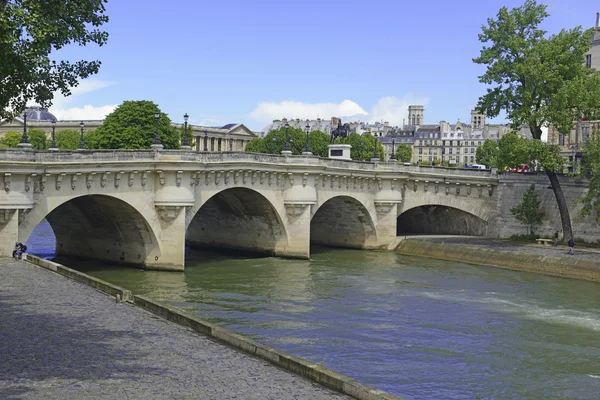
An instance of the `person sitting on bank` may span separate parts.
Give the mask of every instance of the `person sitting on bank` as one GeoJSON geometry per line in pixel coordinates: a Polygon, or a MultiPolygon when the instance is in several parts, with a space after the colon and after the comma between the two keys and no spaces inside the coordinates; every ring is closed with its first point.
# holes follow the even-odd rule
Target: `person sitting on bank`
{"type": "Polygon", "coordinates": [[[13,251],[13,258],[20,260],[22,259],[22,254],[27,250],[27,246],[26,245],[19,242],[18,241],[15,245],[15,249],[13,251]]]}
{"type": "Polygon", "coordinates": [[[559,238],[559,233],[557,230],[554,235],[554,244],[553,244],[555,247],[558,246],[559,238]]]}
{"type": "Polygon", "coordinates": [[[573,238],[571,238],[568,243],[569,247],[568,255],[574,255],[574,249],[575,243],[573,238]]]}
{"type": "Polygon", "coordinates": [[[15,246],[12,253],[12,257],[13,259],[17,259],[17,256],[20,250],[20,244],[19,242],[15,242],[15,246]]]}

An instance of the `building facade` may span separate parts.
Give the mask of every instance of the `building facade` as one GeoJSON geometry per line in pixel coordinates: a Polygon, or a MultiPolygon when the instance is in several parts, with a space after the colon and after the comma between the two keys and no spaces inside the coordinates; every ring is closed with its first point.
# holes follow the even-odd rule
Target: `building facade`
{"type": "MultiPolygon", "coordinates": [[[[197,151],[244,151],[247,143],[258,135],[242,124],[228,124],[221,127],[209,127],[189,124],[188,128],[191,132],[194,139],[193,144],[197,151]]],[[[103,120],[87,120],[81,121],[63,120],[59,120],[45,108],[35,107],[26,108],[26,116],[27,129],[39,129],[44,131],[49,136],[52,131],[52,122],[56,120],[55,127],[55,131],[66,130],[81,130],[80,123],[84,122],[84,131],[94,130],[103,124],[103,120]]],[[[10,121],[6,120],[0,122],[0,138],[9,131],[23,132],[24,126],[24,118],[18,117],[10,121]]],[[[179,123],[171,123],[175,128],[180,129],[183,125],[179,123]]]]}

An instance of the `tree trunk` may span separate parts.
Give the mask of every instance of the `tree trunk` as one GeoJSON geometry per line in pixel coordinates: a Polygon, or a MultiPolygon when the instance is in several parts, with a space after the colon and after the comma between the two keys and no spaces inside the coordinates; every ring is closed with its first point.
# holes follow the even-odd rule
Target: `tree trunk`
{"type": "Polygon", "coordinates": [[[573,237],[570,216],[566,200],[558,179],[558,177],[556,173],[552,171],[545,171],[550,181],[557,203],[560,214],[562,225],[564,240],[568,242],[573,237]]]}

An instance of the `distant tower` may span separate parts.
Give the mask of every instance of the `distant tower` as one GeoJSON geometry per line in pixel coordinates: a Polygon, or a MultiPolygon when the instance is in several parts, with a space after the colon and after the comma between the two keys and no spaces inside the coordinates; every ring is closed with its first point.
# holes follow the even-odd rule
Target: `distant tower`
{"type": "Polygon", "coordinates": [[[486,122],[486,118],[485,114],[483,114],[474,109],[474,110],[471,111],[471,123],[472,129],[483,129],[485,126],[486,122]]]}
{"type": "Polygon", "coordinates": [[[408,112],[409,125],[423,125],[424,121],[424,106],[420,105],[409,105],[408,112]]]}

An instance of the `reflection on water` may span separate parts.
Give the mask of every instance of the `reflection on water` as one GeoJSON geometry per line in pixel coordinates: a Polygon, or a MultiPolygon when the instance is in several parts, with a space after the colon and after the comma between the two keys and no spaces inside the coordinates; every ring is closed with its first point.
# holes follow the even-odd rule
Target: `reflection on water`
{"type": "MultiPolygon", "coordinates": [[[[409,399],[429,399],[518,398],[537,399],[560,398],[595,399],[600,391],[600,344],[598,337],[600,322],[598,284],[484,267],[373,252],[316,249],[310,262],[272,258],[253,258],[188,251],[185,273],[150,271],[71,260],[63,261],[68,265],[134,291],[172,304],[260,341],[321,364],[368,384],[409,399]]],[[[49,252],[40,244],[45,235],[37,233],[27,244],[32,251],[49,252]]]]}

